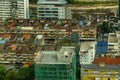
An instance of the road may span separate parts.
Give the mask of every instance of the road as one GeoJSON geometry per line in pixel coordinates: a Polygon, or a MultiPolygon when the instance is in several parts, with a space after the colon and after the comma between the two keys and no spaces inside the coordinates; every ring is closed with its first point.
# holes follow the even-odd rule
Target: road
{"type": "MultiPolygon", "coordinates": [[[[71,9],[74,10],[84,10],[97,9],[117,9],[119,7],[117,5],[113,6],[108,6],[102,5],[96,6],[92,5],[94,6],[71,6],[71,9]]],[[[37,8],[37,5],[30,4],[30,8],[37,8]]]]}
{"type": "Polygon", "coordinates": [[[84,10],[97,9],[117,9],[119,7],[117,6],[82,6],[80,7],[76,6],[72,6],[71,9],[74,10],[84,10]]]}

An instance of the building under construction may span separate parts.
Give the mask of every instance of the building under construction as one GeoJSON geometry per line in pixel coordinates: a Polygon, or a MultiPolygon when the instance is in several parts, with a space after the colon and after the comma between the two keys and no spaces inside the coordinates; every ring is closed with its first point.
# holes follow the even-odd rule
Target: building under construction
{"type": "Polygon", "coordinates": [[[63,47],[59,50],[61,51],[42,51],[39,53],[38,54],[38,55],[35,60],[35,72],[34,70],[35,74],[35,80],[76,80],[76,52],[74,50],[76,49],[73,47],[63,47]]]}

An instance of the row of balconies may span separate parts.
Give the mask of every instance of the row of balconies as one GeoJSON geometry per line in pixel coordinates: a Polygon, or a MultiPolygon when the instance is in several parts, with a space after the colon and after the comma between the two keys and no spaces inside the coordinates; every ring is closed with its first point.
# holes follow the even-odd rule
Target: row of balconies
{"type": "Polygon", "coordinates": [[[9,63],[17,61],[32,61],[33,63],[34,58],[33,54],[31,55],[27,54],[29,55],[25,54],[27,55],[23,55],[17,56],[17,54],[5,54],[7,55],[1,54],[0,57],[0,63],[9,63]]]}

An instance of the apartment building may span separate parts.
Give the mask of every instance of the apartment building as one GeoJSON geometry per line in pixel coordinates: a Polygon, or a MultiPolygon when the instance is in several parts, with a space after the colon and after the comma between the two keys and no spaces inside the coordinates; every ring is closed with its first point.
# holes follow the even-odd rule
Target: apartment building
{"type": "Polygon", "coordinates": [[[101,64],[89,64],[81,65],[81,80],[120,80],[120,66],[118,65],[106,65],[103,63],[99,63],[101,64]]]}
{"type": "Polygon", "coordinates": [[[92,62],[93,60],[94,62],[95,52],[96,52],[95,48],[96,42],[84,42],[82,43],[81,43],[79,55],[80,57],[80,64],[91,64],[92,62]]]}
{"type": "Polygon", "coordinates": [[[35,80],[76,80],[76,52],[75,54],[74,50],[76,48],[68,46],[67,48],[67,46],[63,46],[60,50],[61,51],[40,51],[40,52],[37,56],[35,60],[35,65],[34,69],[35,71],[34,70],[35,74],[35,80]]]}
{"type": "Polygon", "coordinates": [[[37,19],[71,19],[72,18],[71,11],[70,7],[68,6],[66,1],[64,0],[38,0],[37,6],[38,4],[37,12],[38,10],[37,14],[38,13],[37,17],[39,18],[37,19]]]}
{"type": "Polygon", "coordinates": [[[118,31],[115,33],[109,33],[108,40],[108,52],[111,52],[113,55],[113,53],[117,55],[120,55],[120,32],[118,31]]]}
{"type": "Polygon", "coordinates": [[[3,20],[7,19],[8,18],[22,19],[28,19],[29,17],[29,0],[0,0],[0,19],[3,20]]]}

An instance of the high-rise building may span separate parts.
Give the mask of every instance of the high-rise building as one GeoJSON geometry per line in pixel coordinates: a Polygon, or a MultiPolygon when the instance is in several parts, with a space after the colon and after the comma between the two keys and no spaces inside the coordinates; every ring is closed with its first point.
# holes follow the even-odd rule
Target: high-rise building
{"type": "Polygon", "coordinates": [[[63,47],[59,50],[61,51],[40,51],[40,54],[39,52],[35,60],[35,72],[34,70],[35,74],[35,80],[76,80],[76,53],[74,52],[75,48],[73,47],[69,47],[65,46],[67,47],[63,47]]]}
{"type": "Polygon", "coordinates": [[[22,19],[28,19],[29,17],[29,0],[0,0],[0,19],[3,20],[7,19],[8,18],[22,19]]]}
{"type": "Polygon", "coordinates": [[[65,3],[68,3],[64,0],[38,0],[38,4],[37,2],[38,6],[37,10],[38,12],[38,16],[37,14],[38,19],[71,19],[72,18],[71,11],[70,7],[65,3]]]}
{"type": "Polygon", "coordinates": [[[92,64],[93,60],[94,62],[95,52],[95,48],[96,42],[84,42],[82,43],[81,44],[79,53],[80,57],[80,64],[92,64]]]}

